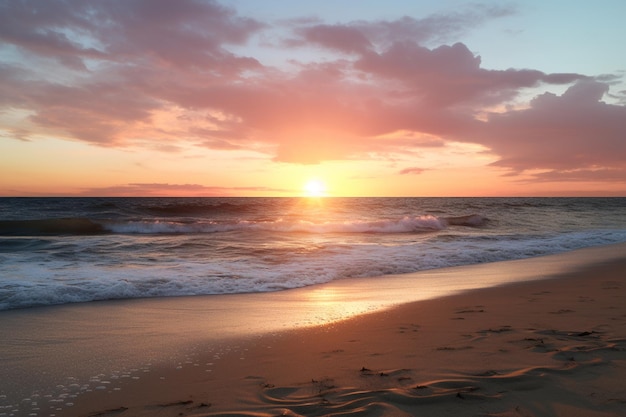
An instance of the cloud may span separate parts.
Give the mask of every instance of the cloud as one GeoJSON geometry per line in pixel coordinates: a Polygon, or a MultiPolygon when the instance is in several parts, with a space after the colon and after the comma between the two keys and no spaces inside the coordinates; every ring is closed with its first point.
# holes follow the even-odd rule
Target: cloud
{"type": "Polygon", "coordinates": [[[282,33],[279,53],[307,52],[284,67],[268,66],[256,52],[247,45],[271,29],[271,24],[237,14],[237,10],[214,1],[114,0],[103,2],[66,1],[58,2],[0,0],[0,107],[0,124],[3,110],[19,110],[25,119],[19,131],[19,139],[28,140],[41,133],[108,147],[142,146],[174,151],[182,143],[223,150],[250,149],[266,152],[273,161],[313,164],[328,160],[366,158],[373,153],[401,153],[444,144],[448,140],[481,144],[500,157],[495,164],[514,173],[543,170],[542,178],[574,178],[598,176],[601,167],[614,174],[623,168],[625,107],[623,91],[613,94],[619,104],[602,103],[611,84],[622,78],[609,74],[596,77],[573,73],[546,73],[536,69],[484,69],[481,58],[465,44],[453,40],[485,21],[516,13],[512,7],[479,5],[472,9],[417,18],[408,16],[386,21],[335,23],[298,19],[289,21],[289,34],[282,33]],[[570,87],[560,96],[548,92],[536,97],[523,109],[508,107],[531,88],[561,86],[570,87]]]}
{"type": "Polygon", "coordinates": [[[422,174],[425,170],[425,169],[417,167],[410,167],[400,170],[399,173],[401,175],[406,175],[408,174],[413,175],[417,175],[422,174]]]}
{"type": "Polygon", "coordinates": [[[618,183],[623,184],[626,177],[626,166],[610,168],[585,169],[559,170],[561,171],[553,170],[534,174],[532,180],[533,183],[540,182],[583,182],[587,181],[592,182],[618,183]]]}
{"type": "Polygon", "coordinates": [[[81,14],[86,13],[86,3],[75,2],[71,5],[66,3],[27,1],[23,2],[4,1],[0,2],[0,40],[7,44],[15,45],[20,49],[41,56],[56,60],[73,69],[86,70],[83,59],[90,58],[102,58],[104,53],[92,47],[85,45],[70,37],[68,33],[70,29],[78,33],[83,33],[86,23],[85,19],[81,14]]]}
{"type": "MultiPolygon", "coordinates": [[[[246,41],[251,34],[259,30],[263,25],[253,19],[240,17],[231,9],[212,1],[181,0],[174,3],[166,0],[113,0],[105,2],[85,2],[78,0],[70,0],[62,2],[44,2],[29,0],[17,2],[6,0],[0,3],[0,39],[25,51],[57,60],[73,68],[86,69],[85,60],[100,59],[118,62],[124,58],[132,62],[140,58],[159,64],[165,64],[177,67],[184,66],[215,65],[222,66],[233,61],[242,61],[223,48],[223,44],[240,44],[246,41]]],[[[253,59],[243,65],[255,64],[253,59]]]]}
{"type": "MultiPolygon", "coordinates": [[[[250,36],[262,28],[263,24],[252,19],[240,17],[231,9],[212,1],[181,0],[174,3],[167,1],[118,0],[92,3],[73,0],[64,2],[41,2],[28,0],[22,2],[0,1],[0,40],[16,49],[21,56],[0,66],[0,103],[10,108],[24,109],[32,114],[29,120],[51,133],[105,146],[123,146],[132,144],[136,138],[131,135],[138,125],[152,125],[152,112],[178,104],[168,97],[167,90],[177,87],[177,80],[191,79],[192,83],[231,80],[242,72],[261,67],[255,58],[237,56],[226,49],[226,45],[245,43],[250,36]]],[[[165,135],[156,134],[158,140],[165,135]]]]}
{"type": "Polygon", "coordinates": [[[86,189],[77,194],[81,196],[135,196],[139,195],[146,196],[205,196],[209,197],[216,196],[236,196],[245,193],[255,192],[272,193],[289,193],[294,191],[292,190],[281,189],[265,187],[236,187],[206,186],[198,184],[180,184],[158,183],[133,183],[109,187],[102,187],[86,189]]]}
{"type": "Polygon", "coordinates": [[[295,43],[292,45],[306,45],[312,43],[318,44],[326,48],[348,53],[364,53],[374,47],[368,39],[361,31],[353,27],[342,25],[316,25],[301,29],[303,39],[301,43],[295,43]]]}
{"type": "Polygon", "coordinates": [[[404,16],[395,20],[384,20],[369,22],[360,21],[351,23],[349,25],[360,30],[376,43],[385,47],[397,42],[414,42],[422,45],[447,43],[453,39],[457,39],[472,29],[490,20],[515,14],[517,9],[510,5],[488,5],[474,4],[470,7],[445,14],[438,14],[417,18],[409,16],[404,16]]]}
{"type": "Polygon", "coordinates": [[[488,147],[501,158],[493,164],[519,172],[530,170],[547,170],[552,172],[536,176],[540,178],[581,179],[586,178],[615,177],[615,172],[626,170],[626,140],[626,106],[607,104],[601,100],[608,90],[608,86],[600,82],[588,80],[579,82],[568,89],[560,96],[550,93],[545,93],[535,98],[527,109],[491,114],[486,122],[473,135],[471,139],[488,147]]]}
{"type": "Polygon", "coordinates": [[[481,58],[475,55],[463,44],[443,45],[432,49],[410,42],[394,43],[390,48],[379,54],[374,53],[366,55],[356,63],[357,68],[372,75],[403,84],[414,100],[431,106],[446,107],[463,105],[488,106],[505,102],[515,97],[521,89],[537,86],[542,82],[553,84],[567,84],[586,77],[576,74],[546,74],[537,70],[489,70],[481,68],[481,58]]]}

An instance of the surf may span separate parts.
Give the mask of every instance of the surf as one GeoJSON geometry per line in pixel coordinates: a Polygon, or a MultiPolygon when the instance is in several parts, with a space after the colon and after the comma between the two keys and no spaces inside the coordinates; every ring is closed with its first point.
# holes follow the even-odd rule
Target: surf
{"type": "Polygon", "coordinates": [[[338,233],[371,234],[419,233],[440,231],[452,226],[479,227],[486,224],[487,218],[480,215],[475,214],[459,217],[440,217],[429,215],[411,217],[407,216],[396,219],[372,220],[357,220],[338,222],[316,222],[300,219],[279,219],[262,221],[244,220],[226,222],[210,221],[177,221],[153,219],[147,220],[102,222],[102,228],[110,232],[126,234],[192,234],[229,232],[236,231],[258,231],[284,233],[334,234],[338,233]]]}

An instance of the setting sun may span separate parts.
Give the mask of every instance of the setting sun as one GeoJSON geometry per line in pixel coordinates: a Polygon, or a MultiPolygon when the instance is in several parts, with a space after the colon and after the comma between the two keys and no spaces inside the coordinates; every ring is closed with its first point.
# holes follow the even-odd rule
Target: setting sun
{"type": "Polygon", "coordinates": [[[304,189],[305,195],[309,197],[321,197],[326,195],[326,185],[321,181],[317,179],[311,179],[305,184],[304,189]]]}

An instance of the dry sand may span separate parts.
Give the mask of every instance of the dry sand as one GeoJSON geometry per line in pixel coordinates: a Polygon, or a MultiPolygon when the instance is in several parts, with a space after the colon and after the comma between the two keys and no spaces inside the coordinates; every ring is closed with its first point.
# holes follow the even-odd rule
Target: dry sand
{"type": "Polygon", "coordinates": [[[619,259],[607,260],[549,279],[478,290],[437,299],[411,303],[321,326],[277,332],[230,341],[219,348],[213,347],[184,363],[156,366],[139,379],[127,379],[116,382],[115,389],[93,390],[76,398],[73,406],[59,411],[56,416],[97,416],[101,417],[245,415],[254,416],[294,415],[315,416],[578,416],[593,417],[626,416],[626,255],[619,259]]]}

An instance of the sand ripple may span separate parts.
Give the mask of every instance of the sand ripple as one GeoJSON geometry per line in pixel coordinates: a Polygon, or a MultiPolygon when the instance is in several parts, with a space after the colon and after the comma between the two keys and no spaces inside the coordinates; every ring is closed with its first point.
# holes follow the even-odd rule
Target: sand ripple
{"type": "Polygon", "coordinates": [[[473,374],[454,373],[438,379],[419,382],[419,372],[409,369],[387,370],[374,370],[363,368],[357,371],[367,389],[360,387],[337,387],[332,379],[315,380],[292,386],[275,386],[264,384],[256,398],[248,399],[248,409],[234,412],[193,414],[197,416],[233,416],[266,417],[279,415],[316,417],[321,416],[446,416],[553,416],[557,415],[622,416],[626,408],[624,399],[580,397],[575,386],[591,379],[599,367],[612,367],[615,361],[624,361],[626,353],[626,339],[603,340],[599,334],[587,332],[534,331],[536,337],[520,339],[511,343],[527,344],[530,350],[537,344],[546,346],[556,340],[567,345],[552,349],[535,350],[538,354],[549,355],[555,365],[508,369],[489,369],[473,374]],[[541,398],[551,401],[540,401],[535,393],[541,389],[541,398]]]}

